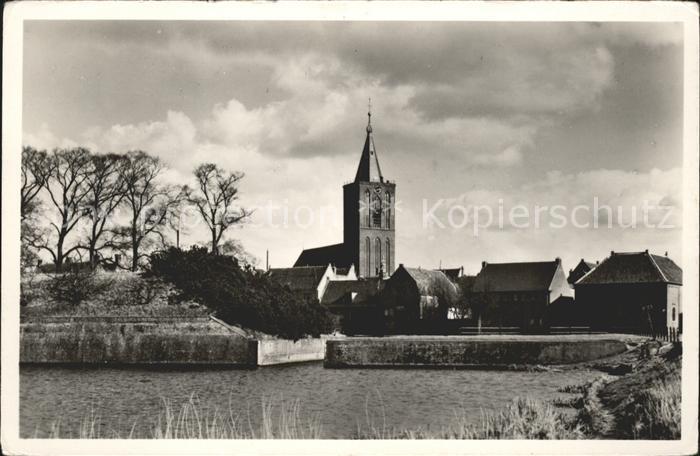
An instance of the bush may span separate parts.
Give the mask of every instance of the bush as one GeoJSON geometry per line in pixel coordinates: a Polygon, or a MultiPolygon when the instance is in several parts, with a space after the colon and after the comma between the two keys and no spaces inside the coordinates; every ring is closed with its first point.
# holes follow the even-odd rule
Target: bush
{"type": "Polygon", "coordinates": [[[231,324],[236,324],[285,338],[296,340],[308,335],[316,337],[323,333],[330,332],[333,327],[332,318],[327,309],[319,304],[317,300],[303,300],[288,288],[275,282],[265,273],[256,271],[249,267],[241,268],[235,258],[221,255],[212,255],[204,248],[194,247],[188,251],[172,248],[152,255],[147,275],[160,278],[173,284],[179,289],[181,299],[190,299],[200,302],[215,312],[216,316],[231,324]]]}
{"type": "Polygon", "coordinates": [[[69,270],[55,275],[50,279],[48,290],[51,297],[55,302],[69,305],[74,307],[91,298],[102,293],[110,285],[109,281],[98,280],[94,271],[69,270]]]}

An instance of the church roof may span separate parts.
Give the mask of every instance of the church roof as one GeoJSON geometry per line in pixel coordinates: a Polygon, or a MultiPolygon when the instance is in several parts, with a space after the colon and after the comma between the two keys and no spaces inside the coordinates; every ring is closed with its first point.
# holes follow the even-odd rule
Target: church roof
{"type": "Polygon", "coordinates": [[[367,134],[361,157],[355,177],[355,182],[383,182],[384,180],[381,171],[376,150],[374,143],[371,122],[371,113],[368,113],[368,124],[366,128],[367,134]]]}
{"type": "Polygon", "coordinates": [[[326,266],[329,264],[342,268],[348,268],[352,263],[344,244],[340,243],[316,248],[307,249],[303,250],[294,264],[294,267],[307,266],[326,266]]]}
{"type": "Polygon", "coordinates": [[[682,269],[668,257],[650,254],[650,252],[621,253],[614,252],[599,265],[586,275],[576,282],[576,285],[624,283],[665,283],[682,284],[682,269]]]}

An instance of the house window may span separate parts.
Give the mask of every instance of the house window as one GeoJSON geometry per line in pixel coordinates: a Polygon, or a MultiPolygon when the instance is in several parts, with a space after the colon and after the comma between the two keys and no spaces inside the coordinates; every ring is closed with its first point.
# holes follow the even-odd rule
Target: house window
{"type": "Polygon", "coordinates": [[[377,274],[379,273],[382,268],[382,251],[381,242],[379,238],[375,238],[375,266],[377,274]]]}
{"type": "Polygon", "coordinates": [[[672,309],[672,322],[675,322],[676,320],[676,309],[674,306],[672,309]]]}
{"type": "Polygon", "coordinates": [[[365,276],[369,276],[371,272],[371,242],[369,237],[367,237],[365,241],[366,259],[366,271],[365,276]]]}

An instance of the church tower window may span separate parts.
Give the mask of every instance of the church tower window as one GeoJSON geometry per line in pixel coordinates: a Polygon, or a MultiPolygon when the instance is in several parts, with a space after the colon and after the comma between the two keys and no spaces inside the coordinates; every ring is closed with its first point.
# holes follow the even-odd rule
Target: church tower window
{"type": "Polygon", "coordinates": [[[372,209],[371,202],[371,194],[369,188],[365,193],[365,200],[367,216],[366,221],[366,225],[367,227],[371,227],[371,207],[372,209]]]}
{"type": "Polygon", "coordinates": [[[386,217],[385,228],[387,229],[391,229],[391,196],[390,192],[387,191],[385,195],[384,209],[386,217]]]}
{"type": "Polygon", "coordinates": [[[384,255],[386,259],[386,272],[390,275],[392,271],[390,262],[392,257],[391,254],[391,243],[390,239],[386,239],[386,246],[385,250],[384,255]]]}
{"type": "Polygon", "coordinates": [[[382,250],[381,241],[378,237],[375,240],[375,262],[376,274],[380,273],[379,272],[382,268],[382,250]]]}
{"type": "Polygon", "coordinates": [[[371,209],[372,221],[372,227],[377,228],[381,228],[382,212],[382,203],[380,194],[375,193],[372,198],[372,205],[371,209]]]}
{"type": "Polygon", "coordinates": [[[364,275],[370,275],[371,273],[371,242],[369,237],[368,236],[365,240],[366,262],[366,274],[364,275]]]}

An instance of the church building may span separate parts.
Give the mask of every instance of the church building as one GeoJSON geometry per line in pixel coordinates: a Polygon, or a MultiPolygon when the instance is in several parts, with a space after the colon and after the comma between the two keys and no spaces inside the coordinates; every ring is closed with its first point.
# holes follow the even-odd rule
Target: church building
{"type": "Polygon", "coordinates": [[[368,112],[368,124],[366,128],[366,137],[361,157],[354,181],[343,186],[344,216],[344,236],[343,243],[303,250],[293,266],[324,266],[330,264],[342,269],[354,265],[359,277],[389,276],[395,270],[395,183],[386,180],[382,174],[374,141],[371,120],[371,112],[368,112]]]}

